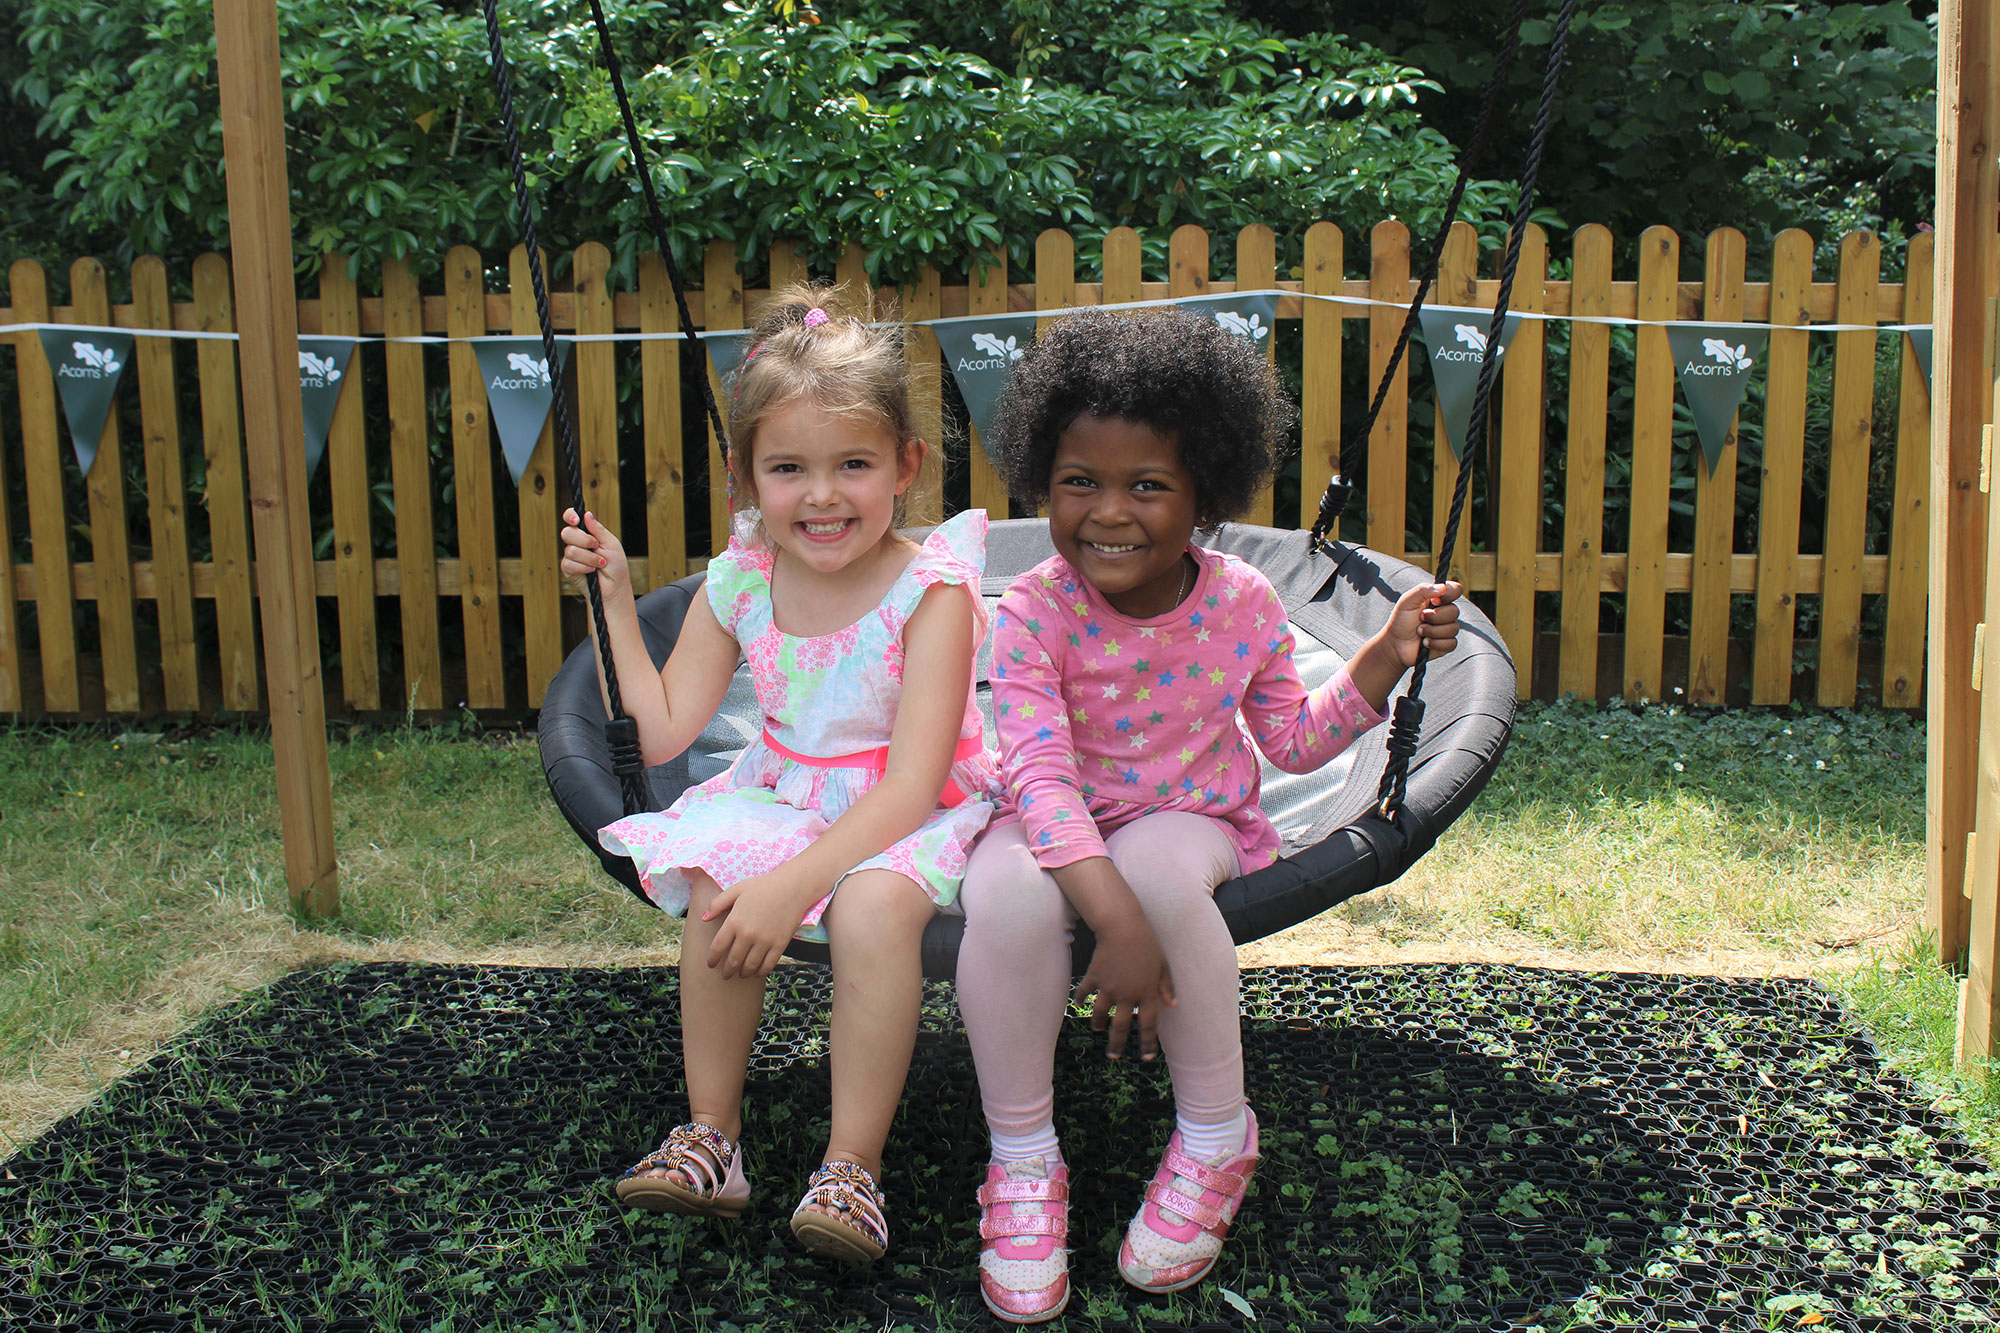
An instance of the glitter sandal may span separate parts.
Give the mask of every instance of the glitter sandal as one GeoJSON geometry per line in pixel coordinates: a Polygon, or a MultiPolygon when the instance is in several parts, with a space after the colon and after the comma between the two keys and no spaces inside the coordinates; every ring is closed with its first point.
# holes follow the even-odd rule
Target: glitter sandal
{"type": "Polygon", "coordinates": [[[821,1166],[809,1179],[807,1189],[791,1219],[791,1231],[805,1249],[818,1256],[848,1262],[873,1262],[886,1253],[888,1237],[880,1189],[873,1177],[857,1163],[836,1159],[821,1166]]]}
{"type": "Polygon", "coordinates": [[[750,1192],[739,1147],[711,1125],[693,1121],[674,1128],[660,1146],[626,1171],[613,1188],[619,1202],[648,1211],[726,1218],[738,1218],[746,1208],[750,1192]],[[641,1173],[655,1169],[680,1172],[683,1180],[668,1176],[646,1176],[641,1173]]]}

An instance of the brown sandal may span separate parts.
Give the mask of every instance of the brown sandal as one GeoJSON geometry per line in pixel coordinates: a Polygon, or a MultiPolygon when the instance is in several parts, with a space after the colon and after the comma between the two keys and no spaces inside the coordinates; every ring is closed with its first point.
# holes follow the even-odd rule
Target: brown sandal
{"type": "Polygon", "coordinates": [[[849,1262],[873,1262],[886,1254],[888,1237],[881,1192],[874,1178],[859,1164],[841,1159],[825,1163],[809,1178],[808,1187],[790,1221],[793,1234],[805,1249],[818,1256],[849,1262]]]}
{"type": "Polygon", "coordinates": [[[726,1218],[739,1218],[748,1203],[749,1191],[740,1148],[711,1125],[694,1121],[675,1127],[657,1149],[627,1170],[613,1188],[619,1202],[649,1211],[726,1218]],[[647,1176],[640,1173],[657,1169],[680,1172],[684,1180],[666,1176],[647,1176]]]}

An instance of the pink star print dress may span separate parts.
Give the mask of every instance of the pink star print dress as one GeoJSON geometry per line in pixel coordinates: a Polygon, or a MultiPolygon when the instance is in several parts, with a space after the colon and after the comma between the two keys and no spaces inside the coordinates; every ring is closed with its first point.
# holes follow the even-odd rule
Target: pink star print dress
{"type": "MultiPolygon", "coordinates": [[[[786,752],[823,758],[854,755],[888,745],[904,679],[903,626],[934,583],[969,587],[984,635],[986,614],[978,593],[985,560],[986,513],[972,509],[935,528],[874,611],[834,634],[809,638],[788,635],[774,625],[770,589],[774,554],[759,543],[736,538],[708,567],[706,591],[719,622],[736,638],[749,664],[768,735],[786,752]]],[[[759,737],[729,770],[687,791],[666,811],[629,816],[599,831],[604,848],[633,858],[646,893],[661,909],[684,916],[691,898],[686,870],[703,870],[722,887],[774,870],[803,850],[880,779],[869,767],[814,767],[786,756],[759,737]]],[[[945,796],[964,795],[960,804],[939,807],[919,830],[853,869],[889,868],[914,881],[943,909],[954,905],[970,848],[992,814],[1000,786],[994,754],[977,744],[982,733],[980,714],[969,687],[960,729],[963,758],[954,763],[945,796]]],[[[822,918],[832,894],[808,910],[796,938],[826,941],[822,918]]]]}

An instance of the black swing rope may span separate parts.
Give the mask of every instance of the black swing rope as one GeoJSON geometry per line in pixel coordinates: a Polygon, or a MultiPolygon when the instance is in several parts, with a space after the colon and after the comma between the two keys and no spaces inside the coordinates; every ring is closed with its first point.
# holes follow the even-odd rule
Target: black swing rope
{"type": "Polygon", "coordinates": [[[1419,284],[1366,413],[1341,450],[1337,468],[1321,498],[1311,536],[1311,546],[1323,550],[1325,534],[1338,519],[1349,497],[1352,485],[1345,479],[1357,475],[1361,451],[1385,404],[1389,388],[1419,322],[1421,309],[1436,279],[1442,252],[1457,218],[1463,195],[1488,139],[1500,89],[1515,56],[1529,0],[1516,0],[1514,15],[1483,94],[1478,115],[1435,232],[1418,271],[1419,284]]]}
{"type": "MultiPolygon", "coordinates": [[[[1485,441],[1491,390],[1519,257],[1533,205],[1539,168],[1552,118],[1554,96],[1577,0],[1563,0],[1546,64],[1541,97],[1521,177],[1520,188],[1474,396],[1463,456],[1432,575],[1433,582],[1447,579],[1469,488],[1473,462],[1485,441]]],[[[1423,708],[1421,689],[1427,671],[1428,653],[1419,652],[1406,694],[1397,700],[1387,744],[1388,758],[1379,789],[1377,814],[1392,820],[1406,799],[1409,762],[1417,748],[1423,708]]],[[[1407,342],[1435,270],[1444,237],[1452,222],[1448,216],[1439,234],[1424,281],[1406,319],[1397,350],[1399,355],[1407,342]]],[[[1335,486],[1331,483],[1313,532],[1313,546],[1325,550],[1324,528],[1332,520],[1327,508],[1335,486]]],[[[1370,430],[1384,394],[1379,390],[1368,420],[1350,443],[1350,448],[1370,430]]],[[[1380,387],[1384,391],[1396,365],[1392,359],[1380,387]]],[[[1499,68],[1489,89],[1489,100],[1499,81],[1499,68]]]]}
{"type": "MultiPolygon", "coordinates": [[[[546,361],[553,371],[559,364],[510,81],[495,0],[482,0],[489,52],[515,184],[515,194],[546,361]]],[[[625,714],[604,618],[598,576],[594,570],[585,576],[585,591],[598,649],[608,706],[607,743],[628,815],[651,809],[635,720],[625,714]]],[[[684,284],[673,255],[619,67],[611,43],[608,25],[599,0],[590,0],[601,47],[618,102],[658,247],[673,290],[681,331],[690,333],[693,326],[684,284]]],[[[565,395],[559,388],[552,394],[556,431],[574,509],[581,515],[585,506],[580,454],[565,395]]],[[[726,449],[727,438],[705,364],[700,379],[703,403],[716,439],[726,449]]]]}

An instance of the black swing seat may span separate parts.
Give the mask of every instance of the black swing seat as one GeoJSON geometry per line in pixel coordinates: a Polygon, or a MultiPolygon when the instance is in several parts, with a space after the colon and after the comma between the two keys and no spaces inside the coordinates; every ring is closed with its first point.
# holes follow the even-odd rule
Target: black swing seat
{"type": "MultiPolygon", "coordinates": [[[[1305,921],[1341,901],[1396,880],[1473,800],[1499,764],[1515,714],[1516,676],[1511,658],[1491,621],[1464,599],[1457,650],[1427,668],[1419,749],[1410,759],[1405,803],[1391,819],[1377,814],[1379,782],[1387,760],[1387,723],[1364,735],[1333,763],[1314,773],[1294,776],[1264,765],[1262,804],[1283,837],[1283,854],[1273,865],[1219,885],[1215,898],[1239,944],[1305,921]]],[[[1332,555],[1311,550],[1308,533],[1229,523],[1203,541],[1257,566],[1273,583],[1292,621],[1299,672],[1309,687],[1326,679],[1383,624],[1403,590],[1430,580],[1421,568],[1358,547],[1336,544],[1332,555]]],[[[554,675],[539,713],[538,734],[544,772],[559,810],[611,876],[644,900],[632,861],[603,851],[595,832],[626,813],[604,733],[606,720],[591,643],[586,639],[554,675]]],[[[741,665],[715,718],[685,755],[646,771],[654,808],[666,808],[689,786],[722,771],[761,733],[762,719],[746,667],[741,665]]],[[[991,524],[982,592],[991,608],[1015,577],[1053,554],[1045,520],[1020,518],[991,524]]],[[[643,635],[654,662],[664,664],[704,575],[698,573],[646,594],[637,602],[643,635]]],[[[941,913],[926,930],[923,957],[927,976],[953,978],[963,918],[941,913]]],[[[978,694],[991,744],[990,638],[976,664],[978,694]]],[[[827,946],[796,941],[786,950],[793,958],[825,962],[827,946]]],[[[1079,930],[1078,967],[1090,949],[1087,931],[1079,930]]]]}

